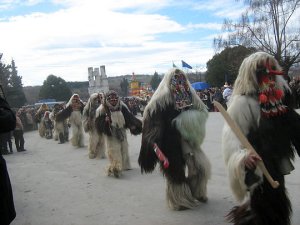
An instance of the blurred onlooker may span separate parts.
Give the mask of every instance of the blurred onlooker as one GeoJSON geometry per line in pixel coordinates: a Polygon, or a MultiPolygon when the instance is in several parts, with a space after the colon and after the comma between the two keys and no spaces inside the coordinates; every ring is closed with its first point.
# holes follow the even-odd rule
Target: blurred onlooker
{"type": "MultiPolygon", "coordinates": [[[[9,175],[7,169],[6,162],[2,155],[0,150],[0,225],[9,225],[13,221],[16,216],[11,185],[9,175]]],[[[0,133],[5,133],[10,132],[15,129],[16,123],[16,119],[14,113],[10,108],[7,102],[0,96],[0,133]]]]}
{"type": "Polygon", "coordinates": [[[11,142],[12,134],[10,130],[9,132],[1,133],[0,134],[0,143],[1,151],[3,155],[11,154],[13,153],[12,146],[12,140],[11,142]],[[8,152],[8,148],[9,146],[9,150],[8,152]]]}
{"type": "Polygon", "coordinates": [[[300,77],[294,77],[290,83],[289,84],[290,87],[292,91],[292,97],[291,95],[292,107],[295,108],[299,108],[300,106],[300,77]]]}
{"type": "Polygon", "coordinates": [[[24,149],[24,145],[25,141],[23,135],[23,125],[21,120],[19,116],[20,116],[20,112],[19,110],[16,114],[16,125],[15,129],[13,133],[15,141],[16,148],[18,152],[27,151],[24,149]]]}
{"type": "Polygon", "coordinates": [[[223,92],[223,97],[227,106],[228,106],[228,103],[230,99],[232,92],[232,85],[227,83],[226,81],[224,87],[225,88],[223,92]]]}
{"type": "MultiPolygon", "coordinates": [[[[220,88],[215,88],[215,91],[213,95],[213,100],[217,101],[218,102],[223,105],[223,107],[227,108],[226,107],[226,104],[223,97],[222,92],[220,88]]],[[[214,108],[214,111],[217,112],[218,112],[218,110],[215,106],[214,108]]]]}

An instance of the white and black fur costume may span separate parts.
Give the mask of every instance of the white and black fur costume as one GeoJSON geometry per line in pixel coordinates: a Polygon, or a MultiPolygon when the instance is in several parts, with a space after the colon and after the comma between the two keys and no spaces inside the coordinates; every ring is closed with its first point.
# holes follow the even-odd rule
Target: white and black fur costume
{"type": "Polygon", "coordinates": [[[83,102],[79,99],[79,95],[77,94],[73,94],[69,101],[66,105],[66,108],[61,111],[57,114],[57,118],[60,120],[69,118],[69,122],[71,125],[72,133],[71,142],[73,146],[82,147],[84,146],[84,138],[82,122],[82,113],[84,106],[83,102]],[[75,104],[72,103],[72,101],[75,96],[78,98],[78,102],[75,104]]]}
{"type": "Polygon", "coordinates": [[[96,128],[96,122],[95,124],[96,116],[96,112],[97,108],[101,105],[100,98],[100,94],[98,93],[93,93],[88,100],[88,101],[83,110],[83,127],[85,132],[88,132],[89,136],[89,145],[88,143],[89,157],[91,159],[95,158],[98,156],[101,158],[105,158],[105,146],[104,135],[98,132],[96,128]]]}
{"type": "Polygon", "coordinates": [[[64,109],[62,105],[56,104],[54,107],[53,111],[50,114],[50,118],[53,122],[54,126],[54,140],[59,140],[60,145],[61,144],[65,143],[65,141],[68,141],[68,130],[67,119],[58,116],[60,112],[64,109]]]}
{"type": "Polygon", "coordinates": [[[50,117],[50,113],[51,113],[50,111],[46,111],[44,114],[43,119],[42,117],[41,123],[44,125],[45,129],[45,138],[50,139],[54,138],[53,137],[53,123],[50,117]]]}
{"type": "Polygon", "coordinates": [[[299,155],[300,147],[300,116],[292,109],[283,105],[279,95],[277,101],[273,95],[270,103],[261,93],[260,79],[263,73],[267,82],[269,76],[273,83],[272,87],[277,87],[276,92],[283,93],[289,91],[288,85],[281,75],[269,75],[269,69],[264,68],[267,65],[272,65],[273,70],[281,70],[276,60],[268,54],[263,52],[257,52],[246,58],[241,65],[237,78],[234,85],[233,93],[230,100],[228,112],[231,117],[239,126],[244,134],[262,159],[274,180],[279,181],[280,185],[277,189],[273,189],[264,177],[257,166],[255,170],[251,170],[245,167],[244,161],[250,152],[243,148],[238,140],[227,124],[224,125],[222,137],[222,146],[224,158],[228,170],[230,185],[236,199],[243,204],[232,209],[228,216],[228,220],[237,225],[290,225],[290,215],[292,211],[291,204],[286,192],[284,175],[289,174],[293,169],[292,161],[296,150],[299,155]],[[260,72],[263,69],[265,73],[260,72]]]}
{"type": "Polygon", "coordinates": [[[106,154],[109,160],[110,164],[107,169],[107,175],[110,176],[120,177],[122,175],[122,171],[131,169],[131,165],[129,156],[127,136],[126,129],[129,129],[131,134],[136,135],[140,134],[142,129],[142,122],[133,115],[129,110],[125,104],[119,98],[116,92],[111,89],[107,94],[106,92],[104,103],[100,105],[96,112],[96,125],[97,129],[100,134],[104,134],[106,145],[107,150],[106,154]],[[114,94],[118,100],[116,106],[112,106],[107,99],[114,94]]]}
{"type": "Polygon", "coordinates": [[[143,126],[141,147],[138,162],[141,168],[142,173],[151,173],[159,161],[153,149],[153,144],[156,143],[169,161],[169,167],[165,169],[162,163],[159,164],[162,172],[166,178],[166,197],[168,206],[174,210],[180,210],[195,207],[199,205],[199,201],[203,202],[207,202],[207,184],[211,171],[209,160],[201,149],[201,145],[205,136],[205,126],[208,115],[207,109],[205,105],[198,96],[188,80],[186,74],[182,71],[178,69],[171,69],[164,77],[145,109],[143,116],[143,126]],[[190,102],[189,106],[180,110],[176,106],[175,100],[170,87],[173,78],[181,74],[184,78],[185,82],[189,90],[190,102]],[[188,171],[186,176],[186,170],[188,171]]]}

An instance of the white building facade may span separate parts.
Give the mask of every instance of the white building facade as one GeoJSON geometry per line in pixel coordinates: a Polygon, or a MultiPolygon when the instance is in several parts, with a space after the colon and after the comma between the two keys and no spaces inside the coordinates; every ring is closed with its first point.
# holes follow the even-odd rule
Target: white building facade
{"type": "Polygon", "coordinates": [[[89,94],[90,95],[94,93],[98,93],[102,92],[105,93],[109,91],[108,79],[106,74],[105,67],[103,64],[101,67],[100,65],[100,70],[97,68],[89,67],[88,70],[88,74],[89,86],[88,90],[89,94]]]}

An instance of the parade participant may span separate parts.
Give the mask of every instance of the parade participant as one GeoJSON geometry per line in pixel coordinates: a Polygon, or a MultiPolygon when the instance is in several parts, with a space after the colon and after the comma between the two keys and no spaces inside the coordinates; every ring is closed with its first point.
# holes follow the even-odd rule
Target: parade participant
{"type": "Polygon", "coordinates": [[[44,117],[44,113],[47,111],[49,111],[49,109],[47,105],[48,104],[43,103],[37,111],[35,115],[35,120],[38,124],[38,128],[40,136],[43,137],[45,136],[45,131],[46,131],[45,127],[43,123],[41,123],[42,118],[44,117]]]}
{"type": "Polygon", "coordinates": [[[122,175],[122,171],[131,169],[128,147],[128,143],[127,138],[126,129],[130,130],[131,134],[136,135],[140,134],[142,129],[142,122],[133,115],[129,110],[125,104],[119,98],[117,92],[111,90],[106,93],[105,99],[96,112],[96,125],[97,129],[100,134],[104,134],[105,140],[107,147],[107,156],[109,160],[110,164],[107,169],[107,175],[110,176],[120,177],[122,175]]]}
{"type": "Polygon", "coordinates": [[[240,67],[238,76],[235,82],[228,110],[228,114],[235,121],[256,151],[258,155],[242,146],[233,132],[226,123],[224,127],[222,137],[222,146],[224,157],[228,172],[231,188],[236,199],[241,202],[241,205],[234,207],[228,215],[228,220],[237,225],[275,225],[290,225],[290,216],[292,211],[291,204],[286,191],[284,175],[289,174],[293,169],[292,161],[296,150],[300,154],[300,117],[293,109],[286,106],[282,103],[284,98],[284,93],[289,91],[288,85],[282,75],[281,69],[275,58],[268,54],[263,52],[257,52],[245,58],[240,67]],[[280,184],[278,188],[273,188],[268,182],[257,165],[262,160],[271,176],[280,184]]]}
{"type": "Polygon", "coordinates": [[[89,158],[92,159],[96,158],[98,156],[101,158],[105,158],[105,144],[103,134],[97,132],[95,120],[96,120],[96,110],[100,105],[103,97],[103,93],[93,93],[88,100],[88,101],[83,110],[83,127],[85,132],[88,132],[89,136],[89,142],[88,146],[89,154],[89,158]]]}
{"type": "Polygon", "coordinates": [[[57,115],[58,120],[64,120],[68,118],[69,118],[69,122],[71,126],[72,130],[72,135],[71,142],[73,146],[82,147],[84,146],[84,138],[82,122],[82,113],[84,106],[84,105],[80,98],[78,94],[73,94],[69,101],[66,105],[66,108],[60,111],[57,115]]]}
{"type": "MultiPolygon", "coordinates": [[[[16,216],[13,197],[12,189],[8,172],[5,159],[3,157],[0,150],[0,225],[9,225],[13,221],[16,216]]],[[[14,112],[10,108],[7,102],[0,96],[0,133],[5,133],[10,132],[15,129],[16,124],[16,120],[14,112]]]]}
{"type": "Polygon", "coordinates": [[[46,111],[44,114],[44,118],[43,116],[41,123],[43,123],[45,128],[45,135],[46,139],[52,139],[53,135],[53,122],[50,117],[50,113],[51,113],[50,111],[46,111]]]}
{"type": "Polygon", "coordinates": [[[50,114],[50,118],[53,123],[54,129],[54,140],[59,140],[59,144],[61,144],[65,143],[66,140],[67,142],[67,137],[66,126],[68,130],[67,119],[63,118],[60,118],[57,116],[59,112],[63,110],[64,108],[62,104],[56,103],[53,108],[53,110],[50,114]]]}
{"type": "Polygon", "coordinates": [[[160,163],[161,170],[166,178],[166,195],[168,206],[174,210],[181,210],[198,206],[200,202],[207,202],[207,183],[210,176],[210,164],[208,159],[202,150],[201,145],[204,139],[205,133],[205,126],[208,115],[207,109],[205,105],[198,96],[188,80],[186,74],[180,69],[172,68],[164,77],[145,109],[143,119],[142,142],[138,162],[141,168],[142,173],[151,173],[161,157],[161,153],[166,157],[169,163],[169,165],[164,162],[160,163]],[[156,155],[153,145],[157,143],[156,152],[160,149],[160,153],[156,155]]]}

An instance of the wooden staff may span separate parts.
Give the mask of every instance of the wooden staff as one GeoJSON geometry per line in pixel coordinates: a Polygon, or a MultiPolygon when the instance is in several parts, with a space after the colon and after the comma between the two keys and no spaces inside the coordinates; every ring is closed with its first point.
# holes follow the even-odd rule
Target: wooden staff
{"type": "MultiPolygon", "coordinates": [[[[257,155],[259,155],[258,154],[253,147],[249,142],[247,138],[245,137],[240,129],[233,119],[231,118],[227,112],[219,102],[215,101],[213,102],[215,106],[220,112],[233,132],[237,137],[241,143],[248,151],[252,152],[257,155]]],[[[261,170],[266,178],[273,188],[278,188],[280,184],[279,183],[278,181],[274,181],[273,179],[266,168],[262,160],[259,160],[257,163],[258,166],[261,170]]]]}

